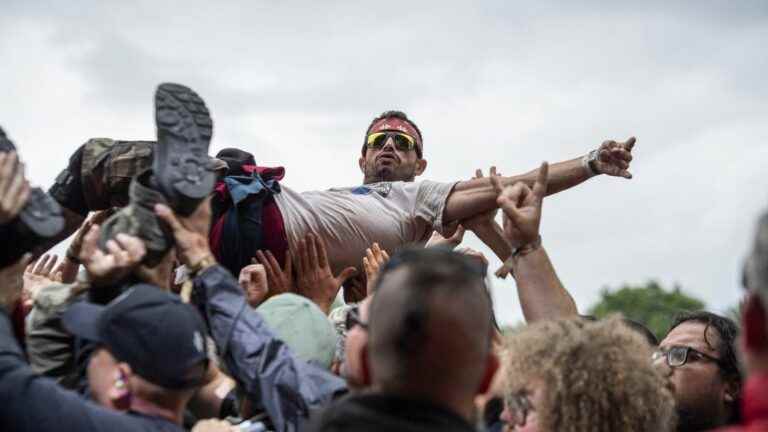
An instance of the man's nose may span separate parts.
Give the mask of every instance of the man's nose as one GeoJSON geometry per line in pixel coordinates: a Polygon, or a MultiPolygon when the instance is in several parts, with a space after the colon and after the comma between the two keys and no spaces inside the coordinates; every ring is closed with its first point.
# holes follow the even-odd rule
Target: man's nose
{"type": "Polygon", "coordinates": [[[394,140],[392,137],[388,137],[385,142],[384,146],[382,147],[382,151],[388,150],[394,152],[396,149],[394,142],[394,140]]]}
{"type": "Polygon", "coordinates": [[[674,371],[674,369],[668,365],[665,357],[660,357],[662,358],[657,359],[653,362],[653,366],[665,377],[671,377],[674,371]]]}

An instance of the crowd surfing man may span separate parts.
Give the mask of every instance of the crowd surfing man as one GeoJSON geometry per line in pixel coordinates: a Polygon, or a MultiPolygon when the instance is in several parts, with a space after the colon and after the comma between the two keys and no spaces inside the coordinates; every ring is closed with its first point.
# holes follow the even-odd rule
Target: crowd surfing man
{"type": "MultiPolygon", "coordinates": [[[[70,224],[92,209],[115,206],[125,206],[101,226],[100,247],[112,260],[122,260],[128,252],[126,235],[138,236],[146,247],[140,264],[153,269],[167,261],[169,251],[176,244],[179,261],[187,266],[194,280],[193,301],[204,313],[223,360],[249,399],[267,411],[277,430],[295,430],[309,414],[310,410],[328,403],[346,388],[343,382],[326,372],[298,360],[289,348],[273,334],[257,314],[246,314],[246,298],[229,272],[216,264],[206,239],[211,222],[204,203],[218,177],[217,167],[207,154],[213,123],[201,98],[183,86],[163,84],[156,95],[158,142],[126,143],[98,140],[89,142],[78,150],[52,190],[70,224]]],[[[546,165],[523,176],[486,178],[447,184],[431,182],[377,182],[359,187],[298,194],[276,183],[281,174],[255,170],[245,176],[229,176],[223,180],[225,196],[233,200],[261,193],[275,200],[282,230],[262,232],[262,237],[284,242],[283,249],[299,250],[308,233],[317,232],[320,244],[329,243],[328,267],[354,266],[373,241],[387,240],[384,247],[392,250],[404,244],[423,241],[433,229],[443,230],[444,225],[485,214],[503,203],[524,207],[508,212],[504,229],[512,254],[512,263],[524,275],[524,258],[536,257],[535,263],[551,269],[538,237],[538,221],[533,231],[514,226],[525,214],[539,214],[543,195],[578,184],[599,171],[629,177],[628,169],[634,138],[625,143],[608,142],[587,156],[551,166],[546,165]],[[525,185],[535,183],[532,191],[525,185]]],[[[400,154],[413,157],[417,146],[414,136],[410,144],[400,129],[385,122],[377,126],[375,121],[367,134],[365,155],[384,170],[399,166],[400,154]]],[[[451,409],[467,422],[467,399],[488,387],[484,384],[474,387],[476,374],[467,374],[465,385],[456,388],[451,409]]],[[[17,175],[6,188],[16,191],[14,204],[3,208],[12,219],[22,206],[26,183],[17,175]]],[[[361,381],[395,389],[403,384],[398,380],[373,381],[363,352],[360,362],[361,381]]],[[[113,346],[113,357],[131,366],[132,359],[113,346]]],[[[406,353],[404,360],[420,362],[427,358],[417,351],[406,353]]],[[[450,376],[456,372],[453,363],[435,373],[450,376]]],[[[553,271],[548,277],[545,270],[539,280],[559,284],[553,271]]],[[[136,366],[137,375],[146,378],[156,372],[136,366]]],[[[63,235],[58,232],[42,236],[41,245],[63,235]]],[[[82,337],[101,344],[103,338],[83,333],[82,337]]],[[[56,202],[47,203],[51,214],[57,214],[56,202]]],[[[480,383],[493,376],[489,365],[480,383]]],[[[417,333],[424,337],[434,331],[424,327],[417,333]]],[[[239,246],[219,240],[219,248],[239,246]]],[[[390,355],[387,341],[378,352],[390,355]]],[[[422,312],[433,312],[430,298],[422,312]]],[[[405,324],[412,325],[414,316],[406,315],[405,324]]],[[[169,285],[167,278],[154,285],[161,287],[169,285]]],[[[433,348],[447,350],[440,340],[433,348]]],[[[184,405],[179,398],[174,409],[184,405]]],[[[130,291],[128,283],[119,291],[130,291]]],[[[0,171],[15,164],[8,162],[0,171]]],[[[28,229],[34,224],[23,221],[28,229]]],[[[405,295],[393,292],[394,298],[405,295]]]]}
{"type": "MultiPolygon", "coordinates": [[[[285,251],[295,249],[307,233],[316,233],[328,247],[331,268],[336,275],[348,268],[360,269],[360,259],[371,244],[377,241],[384,250],[392,251],[406,244],[425,242],[434,230],[442,233],[452,224],[495,209],[495,193],[488,177],[450,183],[383,181],[360,186],[299,193],[277,183],[282,174],[273,173],[261,175],[256,171],[252,175],[227,178],[222,196],[230,200],[231,207],[240,210],[247,204],[249,209],[236,224],[213,225],[211,242],[216,256],[235,275],[252,260],[251,248],[271,250],[281,264],[285,263],[285,251]],[[270,221],[262,221],[262,209],[247,198],[254,196],[261,200],[271,197],[277,204],[277,214],[270,215],[270,221]],[[240,253],[233,259],[226,259],[223,254],[246,247],[249,253],[240,253]],[[254,230],[253,226],[270,226],[270,232],[254,230]],[[246,234],[248,241],[239,240],[246,234]]],[[[77,150],[51,190],[75,227],[89,210],[125,204],[126,179],[151,165],[154,146],[151,142],[132,143],[92,140],[77,150]]],[[[367,179],[411,178],[427,167],[421,151],[423,144],[420,134],[409,122],[393,116],[376,121],[369,129],[365,144],[365,154],[360,163],[367,179]]],[[[597,173],[632,178],[628,170],[635,139],[631,138],[625,142],[607,141],[586,156],[554,164],[550,168],[548,194],[574,187],[597,173]]],[[[202,151],[207,149],[211,122],[206,110],[195,108],[186,114],[205,123],[204,131],[193,134],[202,151]]],[[[523,175],[501,178],[506,186],[522,181],[530,185],[536,179],[537,169],[523,175]]],[[[197,174],[213,171],[213,166],[198,156],[193,170],[197,174]]]]}

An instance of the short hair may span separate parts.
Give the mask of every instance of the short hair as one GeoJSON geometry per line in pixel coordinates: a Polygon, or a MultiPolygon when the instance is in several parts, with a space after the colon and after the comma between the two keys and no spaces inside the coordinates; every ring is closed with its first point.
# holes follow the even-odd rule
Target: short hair
{"type": "Polygon", "coordinates": [[[727,378],[732,378],[740,381],[741,378],[736,351],[736,347],[738,332],[738,327],[736,323],[729,318],[706,311],[695,311],[691,312],[684,312],[677,315],[669,329],[667,334],[682,323],[689,322],[697,322],[705,325],[704,336],[705,343],[712,349],[717,351],[722,365],[721,372],[727,378]],[[717,331],[720,342],[717,346],[710,341],[707,335],[709,328],[713,328],[717,331]]]}
{"type": "MultiPolygon", "coordinates": [[[[427,347],[434,337],[429,331],[431,319],[443,311],[436,303],[461,311],[450,315],[467,328],[471,326],[473,335],[467,343],[466,348],[460,355],[486,355],[491,345],[491,322],[492,306],[483,277],[476,264],[464,255],[448,250],[437,248],[405,249],[395,254],[386,264],[379,275],[369,313],[371,362],[381,383],[402,383],[415,380],[424,375],[419,371],[424,367],[427,347]],[[395,277],[398,283],[394,284],[395,277]]],[[[449,375],[444,379],[471,379],[466,370],[440,369],[444,364],[431,366],[429,371],[449,375]]]]}
{"type": "MultiPolygon", "coordinates": [[[[413,120],[408,118],[407,114],[402,111],[396,110],[387,110],[372,120],[366,130],[362,150],[364,156],[367,149],[367,137],[371,130],[374,124],[380,120],[387,118],[396,118],[408,122],[415,129],[423,146],[423,136],[420,130],[413,120]]],[[[423,156],[422,152],[417,145],[416,149],[418,157],[421,159],[423,156]]]]}
{"type": "Polygon", "coordinates": [[[507,335],[505,341],[504,365],[506,394],[510,397],[520,392],[530,391],[531,380],[541,381],[544,389],[541,406],[536,407],[541,430],[562,432],[595,430],[628,431],[668,431],[673,429],[676,422],[674,397],[665,383],[665,378],[655,370],[650,360],[651,348],[642,335],[629,327],[616,315],[604,320],[592,321],[577,318],[543,321],[529,325],[507,335]]]}

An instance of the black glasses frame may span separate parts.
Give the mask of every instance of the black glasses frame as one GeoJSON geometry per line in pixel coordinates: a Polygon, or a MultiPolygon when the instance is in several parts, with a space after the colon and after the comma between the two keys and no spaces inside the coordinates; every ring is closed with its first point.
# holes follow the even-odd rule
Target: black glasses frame
{"type": "Polygon", "coordinates": [[[655,361],[659,359],[663,356],[668,366],[673,367],[681,367],[687,363],[691,354],[694,353],[694,356],[705,359],[715,364],[720,368],[725,368],[722,360],[699,351],[689,346],[674,346],[666,350],[661,350],[654,352],[652,359],[655,361]],[[672,358],[679,359],[682,354],[682,360],[674,360],[672,358]]]}

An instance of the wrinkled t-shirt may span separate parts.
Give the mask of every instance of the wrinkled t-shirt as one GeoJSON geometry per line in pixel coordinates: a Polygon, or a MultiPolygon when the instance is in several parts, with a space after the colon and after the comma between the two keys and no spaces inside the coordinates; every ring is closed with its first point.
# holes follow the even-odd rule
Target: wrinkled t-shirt
{"type": "Polygon", "coordinates": [[[362,259],[366,251],[375,241],[390,254],[405,245],[422,244],[427,241],[433,230],[443,233],[442,217],[446,201],[455,183],[422,182],[381,182],[361,186],[299,193],[282,185],[282,192],[274,196],[283,217],[290,250],[295,251],[299,241],[310,231],[324,240],[331,268],[335,274],[347,267],[352,265],[362,271],[362,259]]]}

